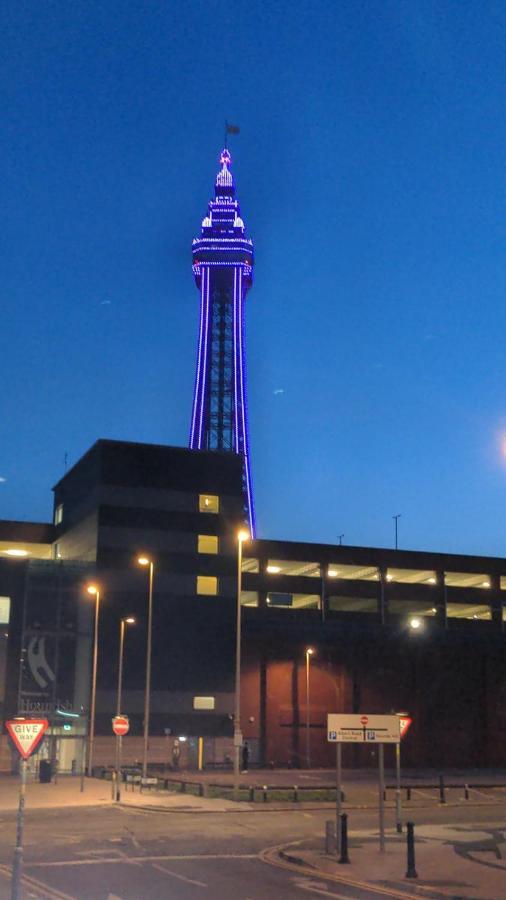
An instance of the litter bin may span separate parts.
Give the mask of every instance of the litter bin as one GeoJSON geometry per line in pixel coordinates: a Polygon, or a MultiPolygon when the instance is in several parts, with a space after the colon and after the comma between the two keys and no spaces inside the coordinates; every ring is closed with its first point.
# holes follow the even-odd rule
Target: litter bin
{"type": "Polygon", "coordinates": [[[52,771],[51,762],[48,760],[41,760],[39,766],[39,779],[40,783],[50,783],[51,781],[52,771]]]}

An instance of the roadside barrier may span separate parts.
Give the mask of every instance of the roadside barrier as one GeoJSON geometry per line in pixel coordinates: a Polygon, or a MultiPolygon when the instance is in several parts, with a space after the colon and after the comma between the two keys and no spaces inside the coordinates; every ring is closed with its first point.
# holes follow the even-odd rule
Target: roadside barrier
{"type": "Polygon", "coordinates": [[[406,826],[407,832],[407,865],[406,878],[418,878],[418,874],[416,870],[415,859],[414,832],[414,822],[407,822],[406,826]]]}
{"type": "Polygon", "coordinates": [[[340,864],[349,864],[350,862],[348,851],[347,813],[342,813],[340,817],[340,828],[341,832],[340,845],[341,853],[338,862],[340,864]]]}

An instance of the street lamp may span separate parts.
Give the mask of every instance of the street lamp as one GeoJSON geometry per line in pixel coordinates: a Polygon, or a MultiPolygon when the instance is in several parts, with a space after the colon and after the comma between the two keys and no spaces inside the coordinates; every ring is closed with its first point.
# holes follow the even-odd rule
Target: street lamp
{"type": "Polygon", "coordinates": [[[95,597],[94,632],[94,641],[92,675],[91,702],[90,711],[89,741],[88,746],[88,777],[92,776],[93,757],[95,726],[96,700],[97,665],[98,661],[98,626],[99,622],[100,590],[96,585],[91,584],[87,586],[87,592],[95,597]]]}
{"type": "Polygon", "coordinates": [[[140,556],[137,561],[139,565],[149,567],[148,611],[147,636],[146,674],[145,687],[144,722],[143,758],[142,771],[143,778],[147,778],[147,766],[149,731],[150,699],[151,681],[151,657],[152,635],[152,616],[153,594],[153,584],[154,564],[152,560],[144,556],[140,556]]]}
{"type": "MultiPolygon", "coordinates": [[[[123,666],[124,637],[126,625],[135,624],[136,620],[132,616],[121,618],[120,623],[119,663],[118,666],[118,681],[117,700],[116,715],[121,716],[122,694],[123,666]]],[[[120,798],[122,737],[119,733],[116,737],[116,775],[117,779],[116,792],[116,798],[118,802],[120,798]]]]}
{"type": "Polygon", "coordinates": [[[306,765],[308,769],[311,767],[310,754],[310,663],[311,657],[315,652],[313,647],[307,647],[305,652],[306,666],[306,765]]]}
{"type": "Polygon", "coordinates": [[[234,720],[234,799],[238,800],[239,789],[240,767],[240,757],[243,738],[241,729],[240,712],[241,649],[241,603],[242,581],[242,543],[250,539],[250,535],[247,530],[241,529],[237,535],[238,546],[237,563],[237,598],[236,621],[236,646],[235,669],[235,697],[234,720]]]}

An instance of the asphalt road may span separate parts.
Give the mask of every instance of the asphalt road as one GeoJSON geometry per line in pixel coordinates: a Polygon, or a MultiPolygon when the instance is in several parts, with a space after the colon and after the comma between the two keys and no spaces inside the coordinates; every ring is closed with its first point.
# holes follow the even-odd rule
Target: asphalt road
{"type": "MultiPolygon", "coordinates": [[[[286,898],[328,897],[340,900],[378,900],[378,893],[340,885],[319,876],[309,877],[292,870],[274,867],[263,860],[262,853],[268,848],[298,840],[309,846],[321,842],[328,810],[320,811],[229,813],[162,813],[104,807],[27,811],[24,872],[32,880],[24,895],[28,898],[57,897],[61,900],[161,900],[166,897],[182,900],[282,900],[286,898]]],[[[5,813],[0,816],[0,864],[11,866],[15,833],[15,814],[5,813]]],[[[452,822],[456,817],[455,808],[426,811],[426,821],[452,822]]],[[[367,829],[377,820],[372,811],[354,811],[354,827],[367,829]]],[[[487,807],[470,809],[465,813],[473,822],[488,821],[491,810],[487,807]]],[[[11,896],[4,880],[0,885],[0,900],[11,896]]],[[[425,815],[420,811],[417,817],[421,824],[425,815]]]]}

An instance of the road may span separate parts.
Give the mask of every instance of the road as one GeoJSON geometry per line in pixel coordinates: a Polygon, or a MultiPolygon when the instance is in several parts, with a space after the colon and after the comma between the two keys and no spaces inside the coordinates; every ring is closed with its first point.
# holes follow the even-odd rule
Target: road
{"type": "MultiPolygon", "coordinates": [[[[269,847],[298,841],[303,846],[321,846],[325,820],[330,811],[306,811],[219,813],[152,812],[122,808],[103,807],[41,810],[27,812],[24,872],[33,880],[25,896],[33,898],[57,897],[61,900],[161,900],[166,897],[185,900],[282,900],[286,898],[329,897],[337,900],[378,900],[379,892],[335,883],[316,872],[314,876],[268,864],[261,854],[269,847]]],[[[474,823],[489,823],[492,811],[488,806],[457,811],[452,807],[417,811],[418,822],[463,822],[464,816],[474,823]]],[[[0,814],[0,863],[10,867],[15,831],[15,816],[12,812],[0,814]]],[[[353,815],[354,828],[368,828],[376,822],[373,811],[355,811],[353,815]]],[[[10,895],[5,879],[0,884],[0,899],[10,895]]],[[[494,808],[495,818],[499,818],[499,808],[494,808]]]]}

